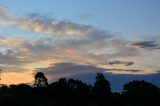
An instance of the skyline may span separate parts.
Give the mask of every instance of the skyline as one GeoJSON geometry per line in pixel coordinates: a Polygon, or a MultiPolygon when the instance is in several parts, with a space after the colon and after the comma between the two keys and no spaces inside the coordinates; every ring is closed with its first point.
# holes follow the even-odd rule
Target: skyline
{"type": "Polygon", "coordinates": [[[34,74],[39,71],[44,72],[50,81],[55,80],[61,77],[71,77],[92,74],[98,72],[102,72],[106,74],[121,75],[155,75],[159,75],[160,68],[159,63],[160,65],[160,17],[159,8],[160,2],[157,0],[143,0],[139,1],[125,0],[118,1],[114,0],[96,0],[76,1],[72,0],[66,1],[65,0],[61,1],[56,0],[38,1],[39,0],[31,1],[32,0],[25,1],[15,0],[13,3],[8,0],[2,0],[0,3],[0,67],[2,70],[1,83],[7,84],[28,83],[32,83],[34,74]]]}

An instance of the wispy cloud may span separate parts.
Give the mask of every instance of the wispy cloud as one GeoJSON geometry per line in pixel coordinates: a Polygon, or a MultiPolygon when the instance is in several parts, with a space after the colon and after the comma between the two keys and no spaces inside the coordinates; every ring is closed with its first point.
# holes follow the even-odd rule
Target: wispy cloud
{"type": "Polygon", "coordinates": [[[137,42],[130,45],[132,47],[146,49],[153,50],[160,49],[160,45],[155,41],[144,41],[142,42],[137,42]]]}
{"type": "Polygon", "coordinates": [[[141,70],[131,69],[107,69],[108,72],[121,71],[134,73],[139,72],[143,72],[145,70],[141,70]]]}
{"type": "Polygon", "coordinates": [[[110,65],[121,65],[130,66],[134,64],[134,62],[130,62],[120,61],[111,61],[107,63],[110,65]]]}

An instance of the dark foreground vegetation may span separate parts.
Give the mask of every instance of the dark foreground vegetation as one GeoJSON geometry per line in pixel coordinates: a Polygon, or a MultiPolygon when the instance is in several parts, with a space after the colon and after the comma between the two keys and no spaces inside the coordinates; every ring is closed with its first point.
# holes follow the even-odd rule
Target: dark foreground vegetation
{"type": "Polygon", "coordinates": [[[128,83],[124,85],[123,90],[121,93],[111,92],[110,84],[103,75],[102,73],[97,73],[96,80],[93,86],[87,84],[79,80],[71,79],[61,78],[57,81],[50,84],[48,84],[47,79],[44,75],[44,74],[40,72],[35,75],[35,82],[34,87],[24,84],[6,86],[4,85],[0,87],[0,106],[160,106],[160,89],[154,85],[148,82],[144,81],[133,81],[128,83]]]}

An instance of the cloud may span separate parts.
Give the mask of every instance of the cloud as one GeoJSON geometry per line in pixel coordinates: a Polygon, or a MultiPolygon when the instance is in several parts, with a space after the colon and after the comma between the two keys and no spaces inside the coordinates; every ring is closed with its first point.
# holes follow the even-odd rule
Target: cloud
{"type": "Polygon", "coordinates": [[[44,39],[28,40],[22,37],[21,38],[15,37],[8,37],[0,36],[0,64],[5,65],[17,66],[19,65],[26,64],[34,62],[42,61],[52,59],[54,58],[54,56],[53,52],[55,48],[53,47],[55,46],[49,45],[47,44],[48,40],[44,39]]]}
{"type": "Polygon", "coordinates": [[[108,65],[121,65],[130,66],[134,64],[134,62],[130,62],[120,61],[110,61],[109,63],[108,61],[108,65]]]}
{"type": "Polygon", "coordinates": [[[145,49],[154,50],[159,50],[160,48],[159,44],[155,41],[145,41],[141,42],[137,42],[130,45],[132,47],[145,49]]]}
{"type": "Polygon", "coordinates": [[[160,73],[160,70],[157,70],[157,73],[160,73]]]}
{"type": "Polygon", "coordinates": [[[95,65],[104,63],[106,60],[110,60],[114,58],[121,57],[133,56],[137,56],[137,52],[134,52],[135,50],[128,49],[121,46],[120,47],[122,41],[120,41],[118,47],[122,48],[114,53],[106,53],[108,52],[103,53],[103,50],[105,51],[106,48],[111,47],[109,48],[117,48],[116,45],[113,46],[111,45],[115,43],[110,38],[102,37],[103,33],[97,43],[96,34],[94,38],[87,37],[85,42],[83,42],[84,37],[73,40],[75,39],[60,39],[62,40],[56,39],[46,38],[28,39],[21,37],[8,37],[0,36],[0,44],[4,49],[2,55],[3,63],[6,62],[6,64],[11,65],[15,65],[26,64],[34,62],[42,61],[46,60],[53,59],[59,60],[65,62],[72,62],[80,64],[88,64],[95,65]],[[9,57],[5,59],[6,56],[7,50],[9,50],[13,52],[7,55],[11,55],[6,57],[9,57]],[[98,52],[101,54],[94,54],[94,52],[98,52]],[[11,59],[12,61],[8,60],[11,59]]]}
{"type": "Polygon", "coordinates": [[[47,68],[38,68],[34,70],[36,74],[36,72],[42,72],[46,73],[46,75],[50,76],[51,79],[56,79],[62,77],[69,77],[77,75],[92,73],[103,72],[105,72],[105,69],[96,67],[91,65],[84,65],[72,63],[57,63],[53,65],[52,65],[47,68]]]}
{"type": "Polygon", "coordinates": [[[36,32],[45,34],[50,35],[76,35],[80,36],[82,35],[86,36],[94,34],[102,33],[105,32],[105,31],[98,29],[97,28],[90,25],[87,25],[79,24],[75,22],[68,20],[60,20],[53,18],[47,17],[47,16],[35,13],[32,13],[27,16],[10,15],[8,11],[7,12],[7,8],[1,5],[0,6],[0,25],[3,26],[16,26],[24,30],[25,31],[36,32]]]}
{"type": "Polygon", "coordinates": [[[93,27],[85,25],[81,25],[68,20],[58,20],[54,19],[46,20],[48,19],[43,20],[39,18],[39,16],[34,17],[28,16],[30,17],[22,18],[20,22],[18,22],[18,25],[22,28],[28,31],[32,31],[46,34],[53,35],[85,35],[91,32],[97,30],[93,27]]]}
{"type": "MultiPolygon", "coordinates": [[[[73,43],[72,46],[70,40],[66,39],[67,40],[63,39],[63,44],[59,40],[59,44],[57,39],[44,38],[34,39],[30,39],[11,37],[7,37],[1,36],[0,39],[0,45],[5,48],[6,48],[1,55],[1,64],[10,66],[16,66],[23,65],[27,66],[28,65],[33,67],[34,66],[34,68],[38,67],[42,68],[38,65],[39,64],[44,67],[45,66],[41,64],[45,61],[51,60],[52,59],[56,59],[57,62],[65,62],[69,63],[71,62],[76,65],[79,64],[86,66],[93,66],[99,69],[107,70],[109,72],[115,72],[120,73],[118,72],[132,73],[141,72],[137,70],[133,70],[117,69],[112,69],[97,67],[96,66],[103,63],[107,60],[109,60],[120,57],[125,57],[129,56],[128,54],[124,55],[127,52],[132,56],[136,54],[137,56],[137,52],[134,53],[135,50],[131,51],[130,50],[122,51],[124,50],[123,45],[125,42],[121,42],[124,40],[120,40],[118,44],[119,44],[118,47],[122,49],[120,49],[122,55],[119,54],[119,51],[111,54],[105,53],[104,55],[103,53],[97,54],[91,53],[95,51],[99,52],[107,47],[113,47],[110,45],[114,44],[113,40],[103,37],[99,39],[100,41],[101,42],[97,42],[96,41],[96,39],[92,40],[87,40],[90,42],[88,43],[81,43],[82,39],[79,39],[78,42],[80,41],[79,46],[78,44],[76,45],[77,42],[73,43]],[[104,44],[106,44],[106,46],[102,47],[100,46],[104,44]],[[34,63],[38,63],[37,65],[33,65],[31,64],[36,64],[34,63]],[[95,41],[96,42],[94,47],[93,45],[95,41]],[[105,41],[104,42],[104,38],[107,40],[105,41]],[[63,45],[64,44],[69,44],[67,45],[63,45]],[[89,46],[86,48],[84,47],[89,46]]],[[[116,62],[116,64],[129,66],[134,63],[130,62],[119,62],[116,62]]],[[[61,68],[65,67],[63,64],[61,68]]],[[[116,49],[116,45],[114,45],[113,48],[115,47],[116,49]]],[[[49,65],[52,62],[48,62],[49,65]]],[[[83,71],[79,71],[79,75],[81,72],[83,71]]],[[[47,64],[45,62],[46,66],[47,68],[47,64]]],[[[72,74],[78,74],[76,73],[72,72],[74,73],[72,74]]],[[[115,40],[117,41],[116,44],[119,40],[115,40]]],[[[64,75],[66,75],[64,71],[64,75]]],[[[87,69],[86,74],[88,71],[87,69]]],[[[88,38],[91,39],[93,38],[88,38]]]]}
{"type": "Polygon", "coordinates": [[[136,50],[132,48],[133,49],[129,48],[125,47],[126,46],[128,42],[121,37],[116,37],[112,34],[107,31],[103,30],[101,30],[93,26],[89,25],[84,25],[70,21],[71,20],[61,20],[55,19],[51,17],[46,16],[34,13],[30,14],[27,16],[10,15],[7,11],[6,13],[8,17],[9,18],[0,17],[5,21],[1,21],[1,23],[11,26],[16,26],[26,31],[36,32],[54,36],[55,35],[79,35],[77,36],[71,37],[58,39],[48,42],[51,44],[47,45],[42,42],[42,44],[38,43],[34,45],[32,43],[26,42],[22,44],[21,48],[22,48],[28,52],[30,52],[29,55],[34,55],[34,57],[40,56],[41,57],[46,57],[44,54],[49,55],[50,58],[50,54],[52,51],[52,55],[53,57],[53,53],[58,53],[62,55],[63,56],[55,56],[58,57],[65,57],[66,59],[66,55],[70,57],[71,59],[69,60],[79,61],[78,59],[82,60],[86,60],[86,59],[83,58],[87,58],[86,63],[93,63],[89,61],[94,61],[94,64],[100,63],[100,61],[105,60],[109,58],[120,57],[124,55],[124,57],[136,55],[138,54],[136,50]],[[69,56],[71,52],[66,52],[66,54],[61,54],[62,50],[67,51],[71,51],[77,54],[80,58],[73,58],[69,56]],[[109,50],[107,49],[111,49],[114,53],[111,54],[106,52],[105,53],[103,52],[109,50]],[[55,48],[59,50],[55,51],[54,50],[56,49],[55,48]],[[50,45],[55,45],[53,46],[48,46],[50,45]],[[38,54],[37,56],[34,54],[38,54]]]}
{"type": "Polygon", "coordinates": [[[5,6],[1,5],[0,6],[0,17],[6,17],[7,9],[5,6]]]}
{"type": "Polygon", "coordinates": [[[100,68],[93,65],[75,64],[77,63],[53,63],[55,64],[51,64],[49,67],[45,68],[35,68],[34,70],[34,74],[38,72],[42,72],[46,74],[48,76],[49,80],[57,80],[58,78],[65,77],[69,77],[82,75],[87,74],[91,74],[95,73],[94,74],[98,72],[107,73],[111,73],[117,71],[121,72],[120,71],[126,72],[135,73],[143,71],[143,70],[127,69],[112,69],[100,68]]]}
{"type": "MultiPolygon", "coordinates": [[[[41,33],[42,37],[29,37],[25,35],[18,35],[19,37],[8,37],[0,36],[0,61],[2,65],[7,66],[5,65],[12,66],[18,66],[22,65],[25,66],[40,67],[46,61],[54,59],[58,62],[65,62],[77,64],[90,65],[95,67],[103,64],[109,61],[110,67],[113,69],[116,67],[113,65],[130,66],[126,68],[133,68],[126,70],[111,70],[114,71],[135,72],[140,72],[137,70],[131,70],[133,69],[137,69],[140,65],[144,63],[144,61],[140,62],[138,61],[134,61],[135,63],[129,61],[132,60],[136,60],[133,58],[138,58],[143,56],[144,52],[135,47],[130,47],[134,45],[141,45],[141,49],[145,44],[145,48],[155,48],[159,47],[157,43],[152,41],[147,43],[143,42],[141,43],[137,42],[132,44],[127,40],[122,36],[117,34],[113,34],[108,31],[99,29],[91,25],[85,25],[74,22],[70,20],[61,19],[61,20],[39,14],[34,13],[24,16],[10,14],[5,6],[0,6],[0,12],[3,15],[0,15],[0,26],[6,26],[19,28],[25,32],[33,32],[41,33]],[[130,62],[121,61],[110,61],[113,60],[123,60],[123,59],[130,62]],[[41,65],[37,64],[38,65],[31,65],[36,63],[41,63],[41,65]],[[131,44],[129,48],[127,45],[131,44]],[[56,35],[61,35],[59,36],[56,35]]],[[[143,70],[145,68],[141,67],[139,68],[143,70]]],[[[52,62],[48,62],[44,64],[50,63],[52,62]]],[[[146,59],[144,57],[141,59],[146,59]]],[[[36,34],[32,33],[30,34],[36,34]]]]}
{"type": "Polygon", "coordinates": [[[18,58],[14,57],[14,53],[13,55],[12,50],[7,50],[7,52],[5,54],[1,53],[0,54],[0,64],[7,65],[11,65],[16,64],[20,62],[18,58]]]}
{"type": "Polygon", "coordinates": [[[27,70],[29,69],[15,67],[9,66],[0,66],[1,71],[2,69],[3,74],[6,73],[13,73],[11,72],[15,73],[13,72],[18,73],[16,72],[21,73],[29,71],[27,70]]]}
{"type": "Polygon", "coordinates": [[[134,73],[139,72],[143,72],[145,70],[141,70],[131,69],[105,69],[109,72],[115,71],[119,71],[130,72],[134,73]]]}

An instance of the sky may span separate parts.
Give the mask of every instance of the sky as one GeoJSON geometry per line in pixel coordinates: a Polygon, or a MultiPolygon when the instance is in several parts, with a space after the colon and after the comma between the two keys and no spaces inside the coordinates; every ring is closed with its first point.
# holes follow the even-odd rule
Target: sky
{"type": "Polygon", "coordinates": [[[155,79],[153,80],[149,80],[158,85],[157,80],[159,80],[157,76],[160,72],[160,22],[160,0],[82,0],[32,0],[1,0],[0,3],[0,67],[2,71],[0,83],[5,84],[33,83],[35,73],[40,71],[44,73],[51,82],[61,77],[78,77],[89,82],[94,79],[90,79],[89,75],[92,75],[98,72],[102,72],[107,76],[117,76],[115,77],[108,77],[112,84],[118,83],[118,79],[115,83],[116,78],[121,80],[126,75],[127,81],[138,78],[136,77],[141,75],[140,79],[155,79]],[[79,76],[88,76],[84,79],[79,76]]]}

